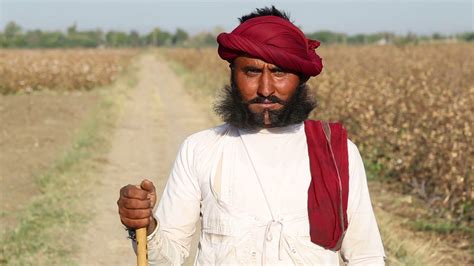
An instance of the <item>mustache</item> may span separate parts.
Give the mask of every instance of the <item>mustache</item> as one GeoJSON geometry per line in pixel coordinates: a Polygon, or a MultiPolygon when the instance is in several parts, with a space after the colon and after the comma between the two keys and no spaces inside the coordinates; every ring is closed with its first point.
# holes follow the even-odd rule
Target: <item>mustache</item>
{"type": "MultiPolygon", "coordinates": [[[[249,109],[249,103],[270,102],[277,102],[284,103],[285,101],[274,96],[264,97],[259,96],[248,101],[243,99],[238,88],[233,80],[231,75],[231,84],[223,87],[220,96],[214,104],[214,110],[217,115],[221,117],[223,121],[237,128],[261,128],[265,127],[263,113],[252,113],[249,109]]],[[[270,119],[272,123],[272,127],[280,127],[292,124],[303,122],[317,105],[317,104],[308,93],[309,87],[304,83],[300,83],[294,95],[290,97],[282,108],[273,111],[269,110],[270,119]]]]}
{"type": "Polygon", "coordinates": [[[274,95],[271,95],[267,97],[262,96],[258,96],[248,101],[244,101],[243,103],[249,105],[249,104],[262,103],[278,103],[282,105],[287,105],[288,103],[288,101],[283,100],[274,95]]]}

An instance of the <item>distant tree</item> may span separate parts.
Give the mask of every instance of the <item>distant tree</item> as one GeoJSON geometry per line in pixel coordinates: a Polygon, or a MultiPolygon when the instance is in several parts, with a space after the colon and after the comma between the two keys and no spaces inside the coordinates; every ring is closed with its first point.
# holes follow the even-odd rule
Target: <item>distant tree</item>
{"type": "MultiPolygon", "coordinates": [[[[207,46],[216,46],[216,36],[225,30],[221,27],[216,27],[210,32],[201,32],[191,37],[184,29],[178,28],[173,34],[161,29],[157,27],[147,34],[141,35],[137,31],[133,30],[128,33],[119,31],[111,31],[104,33],[101,29],[83,31],[79,30],[76,23],[66,28],[66,32],[54,31],[55,32],[36,30],[30,30],[24,33],[19,25],[12,21],[5,25],[3,32],[0,32],[0,47],[7,48],[50,48],[73,47],[97,47],[105,44],[107,47],[138,47],[146,45],[159,46],[178,46],[182,45],[198,47],[207,46]]],[[[347,44],[390,43],[401,45],[410,43],[427,42],[431,40],[445,39],[448,37],[470,42],[474,41],[474,32],[467,32],[461,33],[451,36],[444,36],[440,33],[436,33],[429,35],[420,36],[410,32],[403,36],[388,32],[379,32],[370,34],[366,34],[346,35],[348,34],[329,31],[319,31],[305,34],[308,38],[319,40],[324,44],[341,43],[347,44]]]]}
{"type": "Polygon", "coordinates": [[[474,32],[463,32],[465,33],[458,34],[457,37],[465,41],[472,42],[474,41],[474,32]]]}
{"type": "Polygon", "coordinates": [[[13,21],[6,23],[4,30],[4,34],[6,38],[12,38],[17,36],[21,34],[22,30],[20,26],[14,22],[13,21]]]}
{"type": "Polygon", "coordinates": [[[40,46],[44,48],[50,48],[65,47],[67,43],[67,41],[66,37],[62,32],[58,31],[53,31],[55,32],[43,32],[41,35],[41,39],[40,46]]]}
{"type": "Polygon", "coordinates": [[[147,36],[147,42],[149,45],[156,46],[170,45],[172,42],[172,36],[169,32],[161,30],[160,28],[154,28],[147,36]]]}
{"type": "Polygon", "coordinates": [[[66,32],[66,36],[65,47],[86,47],[91,48],[96,47],[102,44],[106,41],[104,39],[104,35],[103,31],[99,29],[86,31],[79,31],[77,28],[77,24],[74,24],[67,28],[66,32]]]}
{"type": "Polygon", "coordinates": [[[204,31],[197,34],[190,38],[189,41],[190,46],[197,47],[213,46],[217,46],[217,43],[216,39],[217,35],[225,31],[226,30],[219,26],[216,26],[213,30],[212,32],[204,31]]]}
{"type": "Polygon", "coordinates": [[[192,37],[189,42],[190,44],[190,46],[196,47],[215,46],[217,45],[216,37],[211,33],[209,32],[200,32],[192,37]]]}
{"type": "Polygon", "coordinates": [[[338,33],[330,31],[318,31],[312,33],[306,34],[308,38],[312,39],[316,39],[322,43],[328,44],[335,43],[342,43],[346,41],[347,37],[347,35],[342,33],[338,33]]]}
{"type": "Polygon", "coordinates": [[[175,45],[181,45],[186,41],[188,40],[189,36],[187,32],[182,29],[178,28],[177,28],[175,33],[174,34],[172,38],[172,44],[175,45]]]}
{"type": "Polygon", "coordinates": [[[29,48],[37,48],[41,47],[42,42],[43,34],[41,30],[35,30],[31,31],[27,31],[24,37],[26,45],[29,48]]]}
{"type": "Polygon", "coordinates": [[[68,36],[72,36],[76,34],[77,32],[77,26],[75,22],[74,24],[68,27],[67,30],[67,34],[68,36]]]}
{"type": "Polygon", "coordinates": [[[405,37],[405,42],[408,43],[416,43],[414,44],[418,43],[418,38],[417,34],[416,34],[412,32],[408,32],[405,37]]]}
{"type": "Polygon", "coordinates": [[[11,21],[6,24],[4,29],[3,36],[3,40],[2,47],[19,47],[24,46],[24,41],[21,35],[22,35],[22,31],[21,27],[17,24],[15,22],[11,21]]]}
{"type": "Polygon", "coordinates": [[[99,29],[95,30],[78,32],[76,35],[76,42],[78,46],[85,47],[90,47],[88,48],[97,47],[104,43],[104,36],[103,32],[99,29]]]}
{"type": "Polygon", "coordinates": [[[435,32],[437,33],[433,33],[432,35],[432,39],[435,40],[440,40],[445,38],[444,36],[439,33],[435,32]]]}
{"type": "Polygon", "coordinates": [[[130,45],[134,47],[142,46],[143,42],[142,38],[141,38],[139,33],[137,31],[133,30],[129,33],[128,37],[129,41],[128,39],[129,46],[130,45]]]}
{"type": "Polygon", "coordinates": [[[364,34],[355,34],[357,35],[352,35],[348,37],[348,43],[353,44],[363,44],[367,43],[367,36],[364,34]]]}
{"type": "Polygon", "coordinates": [[[112,47],[124,47],[129,45],[129,43],[128,34],[124,33],[125,32],[113,31],[108,31],[105,37],[107,46],[112,47]]]}
{"type": "Polygon", "coordinates": [[[374,43],[382,39],[384,39],[384,35],[381,33],[372,33],[374,34],[369,34],[365,35],[365,39],[367,43],[374,43]]]}

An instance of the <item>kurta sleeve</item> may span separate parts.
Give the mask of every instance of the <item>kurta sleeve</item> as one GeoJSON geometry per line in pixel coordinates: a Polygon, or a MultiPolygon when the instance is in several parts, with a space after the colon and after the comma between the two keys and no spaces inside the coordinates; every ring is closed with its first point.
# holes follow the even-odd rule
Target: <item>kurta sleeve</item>
{"type": "Polygon", "coordinates": [[[196,222],[199,220],[201,195],[200,189],[194,165],[196,159],[192,145],[188,138],[181,146],[157,209],[153,214],[159,224],[154,232],[148,236],[148,255],[149,265],[181,265],[189,254],[192,237],[196,229],[196,222]]]}
{"type": "Polygon", "coordinates": [[[349,186],[348,207],[347,211],[349,224],[341,248],[341,256],[347,265],[384,265],[384,261],[385,255],[383,246],[378,227],[372,207],[368,189],[366,175],[362,159],[358,150],[355,144],[348,140],[349,172],[349,186]]]}

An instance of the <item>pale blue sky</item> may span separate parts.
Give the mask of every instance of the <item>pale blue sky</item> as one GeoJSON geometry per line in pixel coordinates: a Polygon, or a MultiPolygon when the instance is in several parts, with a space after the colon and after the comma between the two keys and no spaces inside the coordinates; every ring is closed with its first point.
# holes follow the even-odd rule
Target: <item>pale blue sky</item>
{"type": "Polygon", "coordinates": [[[420,34],[429,34],[436,32],[447,34],[473,30],[473,0],[436,1],[420,0],[416,1],[400,0],[365,0],[285,1],[217,1],[189,1],[102,0],[0,0],[0,28],[3,29],[5,24],[12,20],[18,23],[25,29],[63,30],[75,22],[80,30],[100,28],[107,30],[111,29],[128,31],[134,29],[143,33],[157,27],[172,31],[180,27],[192,33],[212,29],[218,25],[229,31],[238,24],[237,17],[247,13],[258,7],[274,4],[278,8],[288,11],[291,15],[292,20],[306,32],[321,30],[330,30],[352,34],[359,33],[370,33],[380,31],[388,31],[404,34],[410,31],[420,34]]]}

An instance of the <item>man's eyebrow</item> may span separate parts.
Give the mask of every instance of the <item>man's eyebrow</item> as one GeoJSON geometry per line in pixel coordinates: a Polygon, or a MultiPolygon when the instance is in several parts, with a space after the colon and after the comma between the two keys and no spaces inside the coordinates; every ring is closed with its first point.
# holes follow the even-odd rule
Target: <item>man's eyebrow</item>
{"type": "Polygon", "coordinates": [[[270,71],[273,72],[286,72],[285,70],[277,66],[274,66],[270,68],[270,71]]]}
{"type": "Polygon", "coordinates": [[[262,68],[261,68],[254,66],[245,66],[241,69],[243,69],[243,71],[262,71],[262,68]]]}

